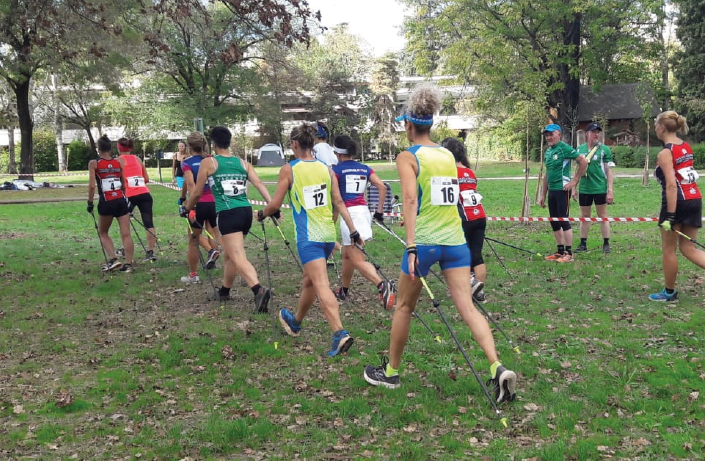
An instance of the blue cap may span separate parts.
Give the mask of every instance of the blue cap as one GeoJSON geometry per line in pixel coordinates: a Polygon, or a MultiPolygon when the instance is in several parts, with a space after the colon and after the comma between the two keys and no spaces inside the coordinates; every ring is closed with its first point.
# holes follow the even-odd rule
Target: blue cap
{"type": "Polygon", "coordinates": [[[433,115],[416,115],[410,112],[406,112],[400,116],[395,119],[397,122],[401,122],[407,120],[412,123],[418,125],[423,125],[428,126],[433,125],[433,115]]]}
{"type": "Polygon", "coordinates": [[[559,131],[557,132],[562,132],[561,128],[559,125],[555,124],[549,124],[544,128],[543,133],[550,132],[559,131]]]}
{"type": "Polygon", "coordinates": [[[593,122],[588,125],[587,126],[585,129],[586,132],[593,131],[602,131],[602,127],[597,123],[593,122]]]}

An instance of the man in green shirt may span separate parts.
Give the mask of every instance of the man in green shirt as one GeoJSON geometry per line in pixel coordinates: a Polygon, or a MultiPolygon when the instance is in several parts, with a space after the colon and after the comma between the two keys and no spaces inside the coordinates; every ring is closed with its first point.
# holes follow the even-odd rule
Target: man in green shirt
{"type": "MultiPolygon", "coordinates": [[[[548,196],[549,217],[569,218],[569,203],[570,193],[577,184],[579,179],[584,173],[587,167],[585,157],[580,155],[577,151],[561,140],[561,127],[555,124],[548,124],[543,133],[548,145],[544,158],[546,169],[539,203],[541,207],[545,207],[548,196]],[[572,160],[577,161],[579,165],[575,180],[570,178],[572,160]]],[[[557,245],[557,252],[544,259],[563,263],[573,261],[572,248],[572,228],[569,221],[551,221],[553,232],[557,245]]]]}
{"type": "MultiPolygon", "coordinates": [[[[588,166],[584,176],[580,177],[576,176],[579,181],[579,192],[578,199],[582,218],[591,218],[591,207],[594,201],[597,216],[601,218],[607,218],[607,205],[613,204],[613,174],[611,168],[615,166],[610,149],[600,142],[601,126],[596,123],[590,123],[585,129],[586,142],[578,147],[577,152],[586,158],[588,166]]],[[[580,222],[580,244],[574,252],[582,252],[587,251],[587,239],[590,226],[590,222],[580,222]]],[[[603,253],[610,253],[609,239],[610,235],[610,223],[603,220],[600,224],[603,240],[603,253]]],[[[574,199],[576,195],[575,188],[573,194],[574,199]]]]}

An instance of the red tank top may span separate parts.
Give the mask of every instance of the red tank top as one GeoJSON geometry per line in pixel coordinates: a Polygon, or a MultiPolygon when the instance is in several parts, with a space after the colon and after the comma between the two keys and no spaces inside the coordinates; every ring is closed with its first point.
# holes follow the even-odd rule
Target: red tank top
{"type": "MultiPolygon", "coordinates": [[[[678,145],[669,143],[664,146],[672,152],[673,166],[677,183],[677,197],[678,201],[685,200],[700,199],[702,196],[696,182],[699,176],[697,172],[693,167],[693,156],[692,149],[688,143],[684,142],[678,145]]],[[[664,204],[666,199],[666,182],[661,168],[658,165],[655,171],[655,175],[662,187],[662,197],[664,204]]]]}
{"type": "Polygon", "coordinates": [[[97,160],[96,177],[100,198],[103,200],[109,201],[119,199],[124,197],[121,187],[121,166],[118,160],[112,158],[108,160],[101,158],[97,160]]]}
{"type": "Polygon", "coordinates": [[[460,195],[458,204],[458,208],[461,216],[464,220],[471,221],[486,218],[485,211],[481,203],[482,197],[477,191],[477,179],[474,173],[470,168],[462,167],[458,167],[457,170],[458,181],[460,190],[460,195]]]}
{"type": "Polygon", "coordinates": [[[145,182],[145,178],[143,176],[142,166],[135,155],[121,155],[120,158],[123,159],[124,165],[124,174],[126,190],[126,194],[128,198],[138,195],[148,193],[150,192],[145,182]]]}

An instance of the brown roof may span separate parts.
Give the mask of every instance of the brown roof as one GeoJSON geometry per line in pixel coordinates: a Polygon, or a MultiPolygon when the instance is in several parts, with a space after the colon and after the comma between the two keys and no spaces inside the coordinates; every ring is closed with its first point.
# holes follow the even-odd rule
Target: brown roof
{"type": "Polygon", "coordinates": [[[578,109],[578,117],[580,122],[593,120],[596,114],[600,114],[601,118],[605,117],[609,120],[636,119],[644,117],[643,103],[651,100],[651,116],[656,116],[661,112],[650,85],[643,83],[624,83],[622,84],[607,84],[599,86],[599,90],[594,92],[598,87],[581,86],[580,101],[578,109]]]}

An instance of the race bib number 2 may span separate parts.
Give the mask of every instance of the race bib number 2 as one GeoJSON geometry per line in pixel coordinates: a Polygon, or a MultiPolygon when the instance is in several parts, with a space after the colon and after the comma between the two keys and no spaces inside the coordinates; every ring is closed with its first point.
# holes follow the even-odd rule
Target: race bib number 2
{"type": "Polygon", "coordinates": [[[351,175],[346,177],[346,193],[351,194],[360,193],[364,193],[367,183],[367,176],[361,175],[351,175]]]}
{"type": "Polygon", "coordinates": [[[145,185],[145,181],[144,177],[138,176],[134,176],[126,178],[128,186],[131,187],[144,187],[145,185]]]}
{"type": "Polygon", "coordinates": [[[309,210],[328,205],[328,193],[326,184],[321,184],[319,185],[308,186],[303,188],[304,202],[305,208],[309,210]]]}
{"type": "Polygon", "coordinates": [[[699,175],[696,170],[692,167],[685,167],[677,170],[678,174],[683,178],[680,184],[691,184],[695,183],[699,179],[699,175]]]}
{"type": "Polygon", "coordinates": [[[122,189],[121,188],[121,182],[119,178],[104,178],[106,179],[102,179],[101,184],[103,192],[113,191],[122,189]]]}
{"type": "Polygon", "coordinates": [[[431,177],[431,205],[438,206],[449,206],[456,205],[458,201],[459,187],[457,178],[453,177],[431,177]]]}

